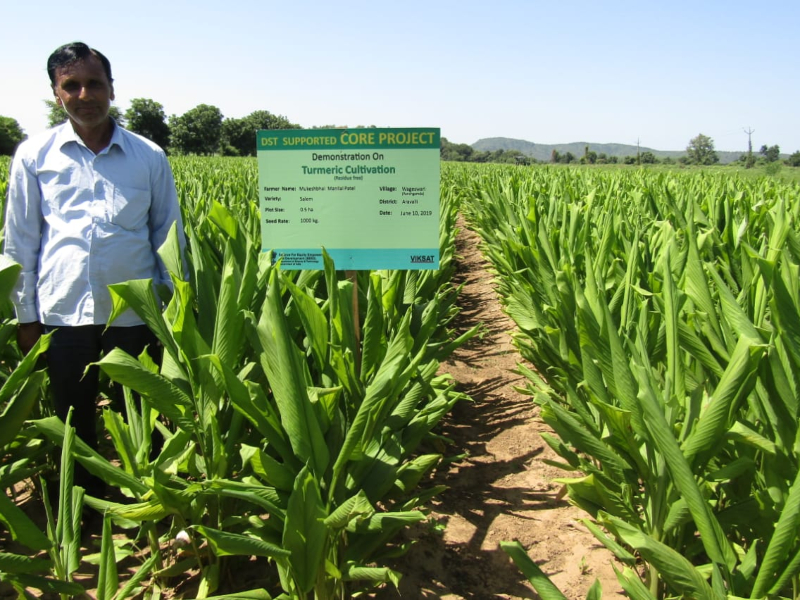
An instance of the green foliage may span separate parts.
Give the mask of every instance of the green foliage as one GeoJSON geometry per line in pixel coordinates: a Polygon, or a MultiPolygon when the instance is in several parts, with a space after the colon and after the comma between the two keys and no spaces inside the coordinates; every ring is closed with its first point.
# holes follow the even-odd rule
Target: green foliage
{"type": "Polygon", "coordinates": [[[157,144],[162,148],[166,149],[170,141],[170,131],[162,105],[154,100],[142,98],[134,98],[125,113],[125,119],[129,130],[145,137],[157,144]]]}
{"type": "Polygon", "coordinates": [[[496,169],[461,173],[459,182],[468,218],[480,234],[496,271],[505,309],[520,327],[515,339],[522,355],[540,370],[520,366],[543,418],[558,435],[546,440],[558,454],[570,500],[588,512],[614,539],[595,529],[593,533],[623,561],[641,556],[643,580],[637,588],[631,572],[619,577],[626,590],[638,590],[637,597],[760,597],[792,594],[800,583],[800,464],[796,453],[800,416],[795,372],[800,368],[798,281],[799,187],[764,178],[743,180],[703,172],[686,176],[642,170],[614,172],[546,168],[521,173],[496,169]]]}
{"type": "MultiPolygon", "coordinates": [[[[65,123],[69,118],[69,117],[65,109],[54,100],[46,99],[44,102],[48,110],[48,127],[53,127],[65,123]]],[[[109,114],[116,122],[122,126],[125,126],[125,117],[116,105],[111,105],[109,109],[109,114]]]]}
{"type": "Polygon", "coordinates": [[[440,152],[441,160],[446,161],[492,163],[523,164],[529,164],[537,162],[530,157],[517,150],[499,150],[482,152],[476,151],[468,144],[454,144],[450,142],[445,138],[441,138],[441,143],[440,152]]]}
{"type": "Polygon", "coordinates": [[[713,140],[709,137],[701,134],[691,139],[686,149],[687,155],[687,159],[690,164],[703,165],[710,165],[719,162],[718,156],[714,149],[714,145],[713,140]]]}
{"type": "Polygon", "coordinates": [[[798,151],[790,155],[786,162],[789,166],[797,167],[800,166],[800,151],[798,151]]]}
{"type": "Polygon", "coordinates": [[[18,122],[14,119],[10,117],[0,116],[0,155],[12,156],[18,144],[27,137],[24,133],[18,122]]]}
{"type": "Polygon", "coordinates": [[[286,117],[274,115],[268,111],[260,110],[240,119],[227,118],[222,122],[221,139],[221,150],[223,155],[242,156],[256,156],[256,132],[260,130],[297,129],[301,127],[289,121],[286,117]]]}
{"type": "Polygon", "coordinates": [[[46,99],[44,102],[48,109],[48,127],[54,127],[66,122],[69,118],[66,110],[54,100],[46,99]]]}
{"type": "Polygon", "coordinates": [[[778,145],[769,146],[763,145],[758,152],[766,159],[766,161],[770,163],[778,161],[780,157],[780,149],[778,145]]]}
{"type": "MultiPolygon", "coordinates": [[[[106,376],[126,387],[127,423],[113,410],[105,409],[102,422],[116,456],[111,460],[90,449],[54,416],[30,421],[27,439],[62,446],[64,472],[58,512],[47,536],[33,528],[18,531],[40,549],[50,549],[48,585],[67,586],[80,559],[75,554],[83,496],[68,496],[72,461],[76,461],[130,498],[122,503],[87,497],[84,504],[105,514],[98,597],[112,598],[119,581],[110,524],[140,530],[130,539],[149,545],[150,557],[116,597],[127,597],[152,577],[159,579],[193,566],[201,575],[199,597],[210,595],[224,579],[228,556],[266,556],[264,587],[297,598],[344,598],[383,582],[396,584],[399,575],[378,563],[398,531],[426,517],[416,508],[443,489],[426,482],[442,455],[420,449],[432,439],[431,430],[460,398],[448,377],[438,375],[439,360],[477,332],[454,335],[447,326],[457,313],[452,277],[457,203],[452,191],[442,191],[441,270],[362,272],[348,279],[327,260],[325,272],[280,271],[261,250],[255,160],[178,157],[172,160],[190,245],[183,265],[174,230],[159,253],[172,274],[174,291],[154,291],[150,281],[132,281],[112,286],[113,316],[131,306],[158,336],[164,350],[161,365],[114,350],[97,363],[106,376]],[[192,553],[172,563],[156,533],[156,523],[167,519],[188,538],[192,553]],[[161,431],[166,441],[158,456],[151,456],[153,427],[161,431]],[[141,396],[141,407],[133,400],[132,389],[141,396]]],[[[20,396],[2,416],[2,433],[13,439],[42,380],[11,375],[0,395],[24,381],[20,396]]],[[[0,509],[8,522],[23,525],[10,501],[0,509]]],[[[36,586],[22,572],[15,576],[19,591],[36,586]]],[[[44,346],[26,358],[32,366],[44,346]]]]}
{"type": "Polygon", "coordinates": [[[170,136],[170,145],[174,151],[183,154],[210,155],[219,152],[223,117],[219,108],[209,105],[201,104],[179,116],[172,115],[169,120],[170,136]]]}
{"type": "Polygon", "coordinates": [[[643,164],[655,164],[659,161],[653,153],[649,151],[645,151],[640,154],[640,162],[643,164]]]}

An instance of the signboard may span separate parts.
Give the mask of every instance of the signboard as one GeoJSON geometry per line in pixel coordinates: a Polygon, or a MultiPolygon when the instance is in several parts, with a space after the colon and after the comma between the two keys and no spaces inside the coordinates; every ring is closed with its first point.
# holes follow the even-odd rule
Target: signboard
{"type": "Polygon", "coordinates": [[[284,269],[323,269],[322,248],[330,255],[338,270],[415,269],[437,269],[439,265],[439,222],[440,130],[436,128],[370,129],[273,130],[257,132],[257,146],[262,242],[262,251],[272,250],[284,269]]]}

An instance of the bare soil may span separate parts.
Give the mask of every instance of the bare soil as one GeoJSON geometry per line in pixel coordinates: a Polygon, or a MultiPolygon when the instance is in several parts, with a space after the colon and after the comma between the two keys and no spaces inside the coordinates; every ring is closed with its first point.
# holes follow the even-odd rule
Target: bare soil
{"type": "Polygon", "coordinates": [[[457,238],[458,268],[456,282],[465,284],[458,304],[462,310],[457,327],[464,331],[481,322],[485,333],[458,350],[441,368],[459,382],[458,389],[471,396],[473,402],[460,402],[446,420],[442,433],[453,441],[457,453],[466,452],[466,458],[453,463],[436,480],[450,487],[432,505],[431,517],[440,527],[419,528],[411,533],[416,541],[409,552],[392,566],[403,574],[398,590],[386,589],[377,597],[381,600],[404,598],[464,600],[539,598],[528,581],[500,548],[499,542],[517,540],[568,599],[584,598],[597,577],[601,582],[604,598],[623,595],[611,565],[614,558],[579,521],[587,515],[562,497],[562,488],[552,480],[566,474],[542,461],[558,458],[542,439],[541,432],[551,431],[540,419],[531,398],[514,389],[525,385],[524,378],[512,372],[522,360],[510,338],[515,325],[502,311],[493,283],[493,276],[480,251],[478,235],[462,226],[457,238]]]}

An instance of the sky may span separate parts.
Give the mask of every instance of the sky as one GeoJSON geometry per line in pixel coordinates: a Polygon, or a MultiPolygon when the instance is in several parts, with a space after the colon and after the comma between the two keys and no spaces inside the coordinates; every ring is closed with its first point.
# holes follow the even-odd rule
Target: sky
{"type": "Polygon", "coordinates": [[[124,113],[132,98],[150,98],[162,104],[167,115],[179,115],[200,104],[215,105],[225,117],[240,118],[256,110],[266,110],[303,126],[439,127],[449,142],[470,144],[487,137],[507,137],[538,143],[625,143],[660,150],[683,150],[699,132],[712,138],[718,150],[746,151],[749,129],[754,150],[778,144],[784,154],[800,150],[800,1],[776,0],[763,4],[748,0],[674,0],[669,2],[496,0],[315,1],[179,0],[65,3],[47,0],[2,0],[0,46],[0,115],[15,118],[28,136],[47,129],[46,99],[53,98],[46,71],[47,56],[61,44],[80,40],[104,53],[111,61],[117,105],[124,113]]]}

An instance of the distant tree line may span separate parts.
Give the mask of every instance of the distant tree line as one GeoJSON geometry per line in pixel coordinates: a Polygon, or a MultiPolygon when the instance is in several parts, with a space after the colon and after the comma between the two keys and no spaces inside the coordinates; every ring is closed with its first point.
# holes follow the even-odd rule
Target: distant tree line
{"type": "Polygon", "coordinates": [[[441,160],[448,161],[465,162],[488,163],[531,164],[538,162],[531,157],[527,156],[518,150],[508,150],[480,151],[476,150],[470,145],[462,143],[461,144],[451,143],[447,138],[441,137],[440,154],[441,160]]]}
{"type": "MultiPolygon", "coordinates": [[[[202,103],[179,116],[173,115],[167,117],[161,104],[151,99],[135,98],[124,113],[116,106],[111,107],[110,114],[116,121],[128,129],[153,141],[169,152],[176,154],[256,156],[256,132],[260,130],[297,129],[302,127],[283,116],[275,115],[265,110],[257,110],[242,118],[225,118],[219,108],[202,103]]],[[[553,148],[549,162],[555,164],[624,164],[628,165],[661,164],[713,165],[719,161],[712,139],[702,133],[689,141],[685,155],[678,158],[658,158],[649,150],[633,156],[618,157],[595,152],[586,145],[583,156],[577,157],[570,152],[561,153],[553,148]]],[[[457,144],[441,137],[440,157],[445,161],[518,164],[534,164],[537,160],[517,150],[480,151],[467,144],[457,144]]],[[[16,147],[26,136],[16,120],[10,117],[0,116],[0,155],[11,155],[16,147]]],[[[764,165],[774,170],[780,167],[780,147],[763,145],[755,157],[752,152],[741,156],[736,163],[745,166],[764,165]]],[[[65,122],[68,118],[64,109],[52,100],[44,100],[48,110],[48,125],[52,127],[65,122]]],[[[800,150],[788,157],[784,164],[795,167],[800,166],[800,150]]]]}
{"type": "MultiPolygon", "coordinates": [[[[265,110],[258,110],[242,118],[225,118],[218,107],[201,104],[179,116],[173,115],[167,118],[162,105],[151,99],[137,98],[132,100],[130,106],[123,114],[117,106],[112,106],[109,113],[120,125],[155,142],[170,153],[178,154],[256,156],[256,131],[271,129],[296,129],[301,127],[291,122],[285,117],[275,115],[265,110]]],[[[0,116],[0,154],[11,155],[18,144],[27,137],[15,119],[0,116]]],[[[53,127],[65,122],[69,117],[62,107],[52,100],[44,100],[48,113],[48,126],[53,127]]]]}

